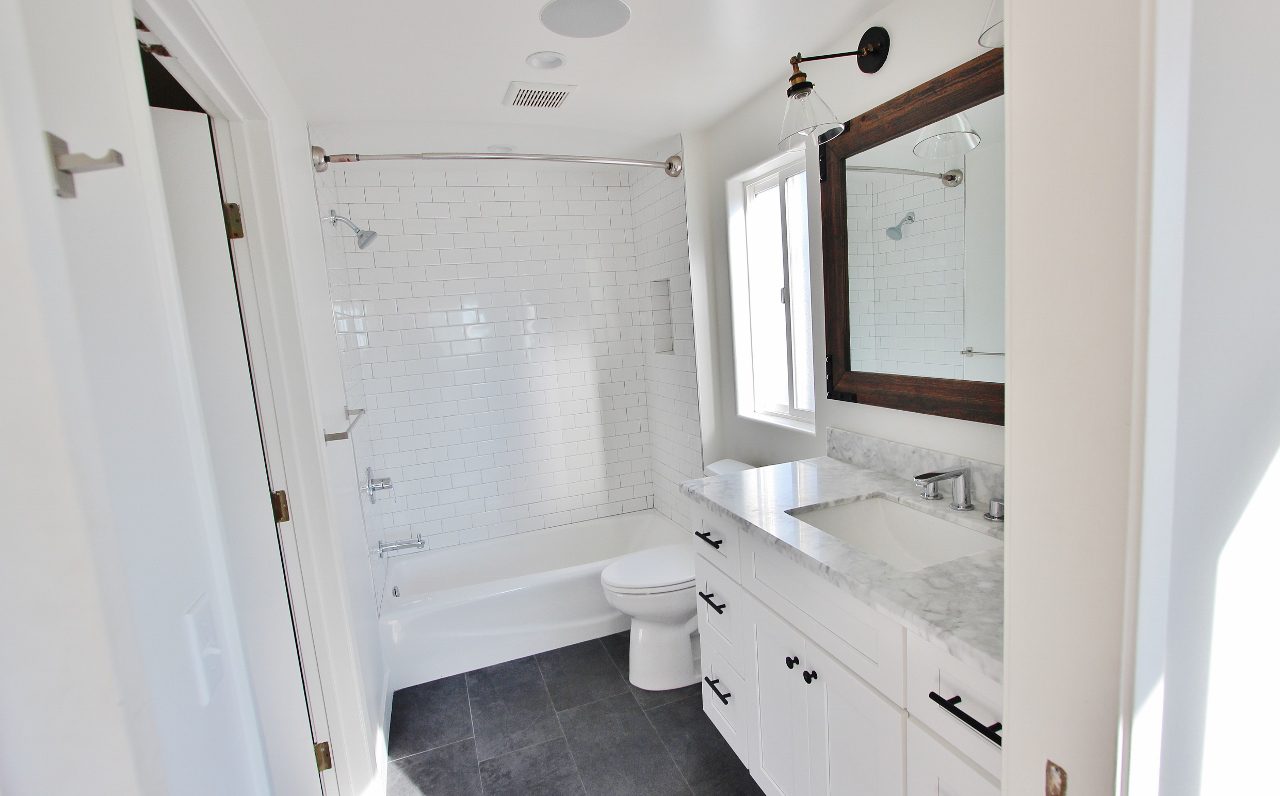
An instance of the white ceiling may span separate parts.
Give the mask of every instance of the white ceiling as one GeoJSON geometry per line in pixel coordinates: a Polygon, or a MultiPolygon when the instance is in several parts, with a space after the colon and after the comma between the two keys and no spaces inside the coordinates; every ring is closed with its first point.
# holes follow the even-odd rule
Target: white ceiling
{"type": "Polygon", "coordinates": [[[477,133],[469,149],[504,143],[522,149],[558,129],[617,133],[619,142],[653,141],[682,131],[701,128],[772,83],[778,88],[780,114],[792,53],[817,51],[887,4],[888,0],[629,0],[632,21],[622,30],[598,39],[576,39],[553,34],[541,25],[538,14],[546,0],[364,0],[260,0],[249,4],[312,125],[329,128],[348,123],[390,122],[403,129],[421,124],[476,125],[477,133]],[[573,84],[579,86],[562,108],[553,110],[514,108],[500,104],[511,80],[573,84]],[[567,55],[568,65],[555,70],[538,70],[525,65],[525,56],[537,50],[555,50],[567,55]]]}

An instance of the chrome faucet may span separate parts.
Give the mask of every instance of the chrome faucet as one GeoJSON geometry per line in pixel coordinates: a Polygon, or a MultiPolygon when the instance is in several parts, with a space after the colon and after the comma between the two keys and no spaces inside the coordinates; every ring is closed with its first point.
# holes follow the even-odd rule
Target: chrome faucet
{"type": "Polygon", "coordinates": [[[377,542],[376,551],[379,557],[386,557],[389,553],[406,549],[425,549],[427,543],[420,533],[413,537],[406,539],[387,542],[381,541],[377,542]]]}
{"type": "Polygon", "coordinates": [[[970,498],[969,479],[969,467],[943,472],[930,472],[917,475],[914,480],[917,485],[921,487],[921,497],[928,500],[939,500],[943,498],[938,489],[939,482],[953,479],[953,487],[951,508],[958,511],[968,511],[974,509],[970,498]]]}

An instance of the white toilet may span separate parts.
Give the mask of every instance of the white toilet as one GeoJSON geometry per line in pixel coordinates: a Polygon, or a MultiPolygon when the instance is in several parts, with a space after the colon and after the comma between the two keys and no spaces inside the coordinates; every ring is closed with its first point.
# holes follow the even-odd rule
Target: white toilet
{"type": "Polygon", "coordinates": [[[665,690],[683,687],[699,681],[700,677],[694,656],[691,635],[697,629],[693,548],[687,543],[652,548],[623,556],[604,568],[601,579],[607,601],[618,610],[632,618],[630,635],[629,676],[632,684],[645,690],[665,690]]]}
{"type": "MultiPolygon", "coordinates": [[[[700,675],[692,637],[697,628],[694,561],[695,553],[689,544],[677,544],[653,548],[622,556],[603,570],[601,579],[607,601],[620,612],[632,618],[630,638],[629,671],[631,684],[646,690],[665,690],[683,687],[699,681],[700,675]]],[[[726,459],[709,464],[704,471],[708,477],[754,469],[742,462],[726,459]]]]}

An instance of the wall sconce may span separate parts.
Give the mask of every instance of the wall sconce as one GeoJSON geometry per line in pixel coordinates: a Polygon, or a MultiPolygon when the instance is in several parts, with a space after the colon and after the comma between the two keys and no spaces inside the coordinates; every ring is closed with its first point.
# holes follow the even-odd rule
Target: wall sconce
{"type": "Polygon", "coordinates": [[[824,143],[843,132],[844,126],[836,117],[828,105],[819,97],[813,84],[798,65],[805,62],[856,56],[860,70],[869,74],[877,72],[887,59],[890,43],[888,31],[881,27],[871,27],[863,34],[857,51],[845,52],[806,57],[798,53],[790,59],[793,72],[789,80],[787,99],[778,146],[779,150],[786,151],[803,147],[807,142],[824,143]]]}

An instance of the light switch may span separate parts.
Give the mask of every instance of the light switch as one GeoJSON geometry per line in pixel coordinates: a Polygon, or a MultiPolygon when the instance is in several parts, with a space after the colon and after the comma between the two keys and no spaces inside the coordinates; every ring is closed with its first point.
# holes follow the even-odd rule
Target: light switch
{"type": "Polygon", "coordinates": [[[184,617],[189,647],[196,677],[197,693],[199,701],[202,706],[208,705],[215,690],[222,679],[224,667],[223,653],[214,614],[208,596],[202,594],[187,611],[184,617]]]}

